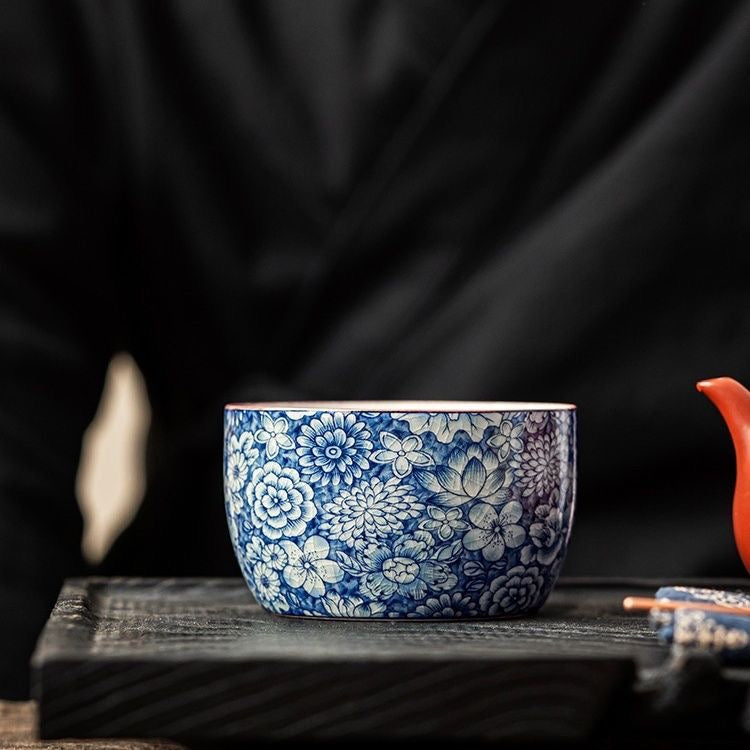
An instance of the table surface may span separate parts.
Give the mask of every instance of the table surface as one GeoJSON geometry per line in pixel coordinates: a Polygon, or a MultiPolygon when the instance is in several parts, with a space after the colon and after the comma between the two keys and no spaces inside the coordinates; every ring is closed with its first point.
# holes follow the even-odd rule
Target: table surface
{"type": "Polygon", "coordinates": [[[172,742],[163,740],[115,739],[97,739],[89,740],[67,739],[55,741],[41,741],[38,736],[38,711],[35,701],[0,701],[0,748],[11,750],[187,750],[182,746],[172,742]]]}
{"type": "MultiPolygon", "coordinates": [[[[652,594],[659,581],[566,580],[560,583],[539,615],[525,618],[458,622],[370,621],[336,621],[313,618],[281,618],[267,614],[253,601],[242,581],[233,579],[82,579],[67,581],[34,656],[34,679],[43,736],[155,736],[212,742],[244,740],[451,737],[493,741],[503,738],[578,739],[602,732],[603,722],[628,721],[628,710],[644,716],[643,697],[652,691],[661,709],[644,709],[653,724],[663,712],[664,692],[676,689],[663,681],[670,650],[657,641],[644,616],[623,613],[621,603],[626,594],[652,594]]],[[[722,671],[712,661],[687,689],[692,697],[701,685],[713,686],[701,700],[724,701],[709,710],[722,723],[735,708],[722,697],[728,682],[738,714],[747,696],[747,670],[722,671]]],[[[738,581],[688,582],[736,588],[738,581]]]]}

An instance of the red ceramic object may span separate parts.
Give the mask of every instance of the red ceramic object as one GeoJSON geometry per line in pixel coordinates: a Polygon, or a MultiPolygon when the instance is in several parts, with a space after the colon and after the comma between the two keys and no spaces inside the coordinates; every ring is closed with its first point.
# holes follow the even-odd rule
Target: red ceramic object
{"type": "Polygon", "coordinates": [[[729,429],[734,445],[736,456],[736,481],[733,505],[733,528],[738,551],[746,569],[750,574],[750,392],[736,380],[728,377],[722,377],[698,382],[696,388],[710,399],[719,410],[729,429]]]}

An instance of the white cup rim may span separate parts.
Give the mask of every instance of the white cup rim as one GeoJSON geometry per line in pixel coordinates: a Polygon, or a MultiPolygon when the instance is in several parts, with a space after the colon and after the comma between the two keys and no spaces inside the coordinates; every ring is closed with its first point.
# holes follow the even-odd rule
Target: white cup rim
{"type": "Polygon", "coordinates": [[[401,400],[340,400],[338,401],[289,401],[231,403],[224,405],[227,411],[272,411],[357,412],[408,413],[485,413],[571,411],[576,410],[576,405],[571,403],[496,401],[401,400]]]}

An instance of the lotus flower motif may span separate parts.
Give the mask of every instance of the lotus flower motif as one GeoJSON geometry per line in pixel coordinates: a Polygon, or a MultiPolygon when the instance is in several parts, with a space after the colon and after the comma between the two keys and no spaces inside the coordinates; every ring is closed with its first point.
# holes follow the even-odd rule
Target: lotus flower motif
{"type": "Polygon", "coordinates": [[[444,506],[459,506],[476,500],[493,505],[500,505],[512,499],[511,489],[512,473],[501,467],[497,455],[489,451],[483,451],[478,444],[471,444],[466,451],[458,447],[449,454],[446,464],[436,467],[435,471],[421,470],[414,473],[420,484],[434,494],[432,502],[444,506]]]}

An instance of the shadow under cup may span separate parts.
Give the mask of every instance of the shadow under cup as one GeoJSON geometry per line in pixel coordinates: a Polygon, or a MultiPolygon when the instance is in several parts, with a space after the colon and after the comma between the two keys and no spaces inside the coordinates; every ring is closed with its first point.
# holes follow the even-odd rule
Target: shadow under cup
{"type": "Polygon", "coordinates": [[[576,491],[576,411],[573,405],[499,402],[311,402],[301,403],[229,404],[225,409],[224,454],[225,504],[232,542],[245,580],[259,604],[275,614],[346,618],[389,618],[440,619],[520,616],[540,609],[558,578],[571,529],[576,491]]]}

